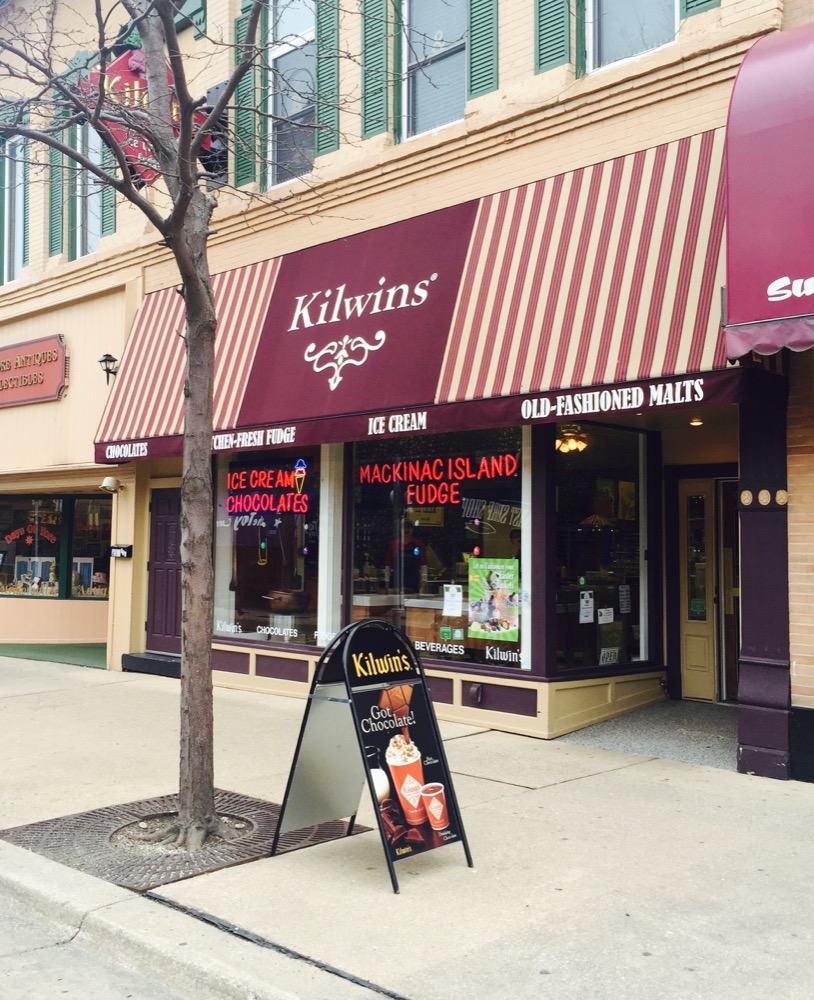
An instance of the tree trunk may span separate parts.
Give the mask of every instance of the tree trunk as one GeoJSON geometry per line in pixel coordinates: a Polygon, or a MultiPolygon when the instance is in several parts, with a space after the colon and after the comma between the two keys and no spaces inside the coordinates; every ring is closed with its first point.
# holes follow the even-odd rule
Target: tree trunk
{"type": "Polygon", "coordinates": [[[198,848],[217,825],[214,802],[213,721],[213,697],[211,667],[211,639],[214,601],[213,540],[213,488],[211,459],[214,364],[214,344],[216,317],[206,252],[206,237],[210,210],[203,193],[195,193],[179,239],[171,242],[184,283],[182,288],[186,307],[186,352],[185,415],[181,512],[182,594],[179,823],[179,842],[191,850],[198,848]]]}

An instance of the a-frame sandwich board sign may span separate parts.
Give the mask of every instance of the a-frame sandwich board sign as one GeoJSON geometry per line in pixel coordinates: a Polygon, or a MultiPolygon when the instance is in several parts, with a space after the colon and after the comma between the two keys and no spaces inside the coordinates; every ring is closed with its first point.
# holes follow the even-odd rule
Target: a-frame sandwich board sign
{"type": "Polygon", "coordinates": [[[282,835],[315,824],[350,818],[348,834],[352,831],[366,780],[371,795],[394,891],[399,891],[394,862],[449,844],[461,842],[470,868],[472,860],[422,664],[410,641],[388,621],[368,618],[343,628],[326,648],[317,663],[271,851],[275,855],[282,835]]]}

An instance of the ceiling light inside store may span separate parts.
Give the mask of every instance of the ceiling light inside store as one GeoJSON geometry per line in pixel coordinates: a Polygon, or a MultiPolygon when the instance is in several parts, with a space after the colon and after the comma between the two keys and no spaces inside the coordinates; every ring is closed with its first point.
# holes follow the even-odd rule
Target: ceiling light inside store
{"type": "Polygon", "coordinates": [[[582,452],[588,447],[588,439],[586,435],[578,424],[563,424],[559,429],[555,443],[556,450],[566,453],[582,452]]]}

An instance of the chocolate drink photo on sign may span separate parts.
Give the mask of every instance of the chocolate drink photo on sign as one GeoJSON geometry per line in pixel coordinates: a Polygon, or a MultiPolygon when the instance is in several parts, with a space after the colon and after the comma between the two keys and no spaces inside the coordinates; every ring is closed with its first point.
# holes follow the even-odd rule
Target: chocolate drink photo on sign
{"type": "Polygon", "coordinates": [[[382,830],[392,861],[459,840],[458,824],[447,802],[450,791],[445,785],[446,774],[439,758],[434,734],[426,715],[424,692],[418,684],[406,684],[377,690],[355,691],[353,696],[364,741],[366,761],[372,778],[382,830]]]}

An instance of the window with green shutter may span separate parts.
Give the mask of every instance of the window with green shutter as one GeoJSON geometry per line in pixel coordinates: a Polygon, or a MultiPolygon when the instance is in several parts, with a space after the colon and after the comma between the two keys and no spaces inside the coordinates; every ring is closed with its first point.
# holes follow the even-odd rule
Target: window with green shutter
{"type": "Polygon", "coordinates": [[[681,21],[688,17],[719,6],[721,0],[626,0],[625,4],[614,0],[577,0],[584,8],[584,17],[577,11],[578,46],[577,61],[579,65],[581,52],[584,52],[583,62],[586,69],[595,69],[636,56],[672,42],[677,38],[681,21]]]}
{"type": "Polygon", "coordinates": [[[389,61],[388,57],[389,39],[388,0],[362,0],[362,139],[368,138],[387,131],[389,126],[388,104],[390,91],[388,76],[389,61]]]}
{"type": "MultiPolygon", "coordinates": [[[[267,36],[267,92],[263,104],[269,125],[265,139],[266,185],[272,187],[309,173],[314,160],[318,67],[316,32],[316,7],[334,8],[322,12],[328,25],[332,20],[340,0],[270,0],[267,36]]],[[[336,84],[338,89],[338,65],[336,71],[336,84]]],[[[339,108],[334,101],[334,111],[339,108]]]]}
{"type": "Polygon", "coordinates": [[[0,235],[0,284],[16,279],[28,262],[28,142],[15,136],[0,143],[0,235]]]}
{"type": "Polygon", "coordinates": [[[570,5],[568,0],[535,0],[535,72],[544,72],[557,66],[570,62],[571,57],[570,34],[570,5]]]}
{"type": "MultiPolygon", "coordinates": [[[[49,209],[48,251],[51,256],[67,251],[70,261],[96,251],[101,238],[116,231],[116,191],[92,172],[83,168],[57,150],[49,149],[48,205],[49,209]]],[[[86,123],[72,126],[64,137],[72,148],[111,174],[114,168],[114,158],[97,133],[86,123]]]]}
{"type": "Polygon", "coordinates": [[[469,0],[446,0],[442,4],[432,0],[405,0],[402,6],[401,47],[403,63],[403,134],[408,137],[427,132],[461,119],[464,114],[467,95],[467,36],[469,24],[469,0]]]}

